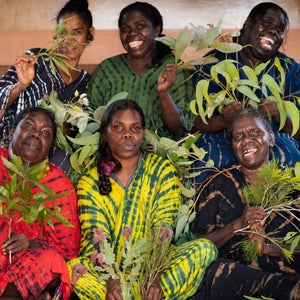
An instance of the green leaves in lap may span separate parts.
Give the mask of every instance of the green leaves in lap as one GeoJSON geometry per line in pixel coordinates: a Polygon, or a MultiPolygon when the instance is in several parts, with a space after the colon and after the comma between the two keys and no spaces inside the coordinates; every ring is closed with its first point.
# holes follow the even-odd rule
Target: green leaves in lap
{"type": "MultiPolygon", "coordinates": [[[[295,211],[300,212],[299,206],[300,204],[300,195],[293,196],[294,190],[300,190],[300,184],[299,163],[296,164],[295,173],[292,168],[280,169],[275,161],[273,161],[265,166],[258,172],[258,180],[248,185],[243,188],[243,195],[246,202],[251,206],[259,206],[271,217],[277,214],[285,213],[293,219],[295,211]]],[[[271,234],[262,235],[268,242],[281,249],[283,255],[288,261],[293,260],[293,251],[299,242],[299,233],[293,233],[289,232],[285,238],[274,238],[271,234]],[[283,245],[290,243],[291,245],[290,250],[285,249],[283,245]]],[[[246,259],[250,262],[257,259],[258,255],[260,255],[259,250],[247,238],[243,243],[243,247],[246,259]]],[[[289,222],[294,223],[291,219],[289,222]]],[[[289,219],[285,217],[287,221],[289,219]]]]}
{"type": "Polygon", "coordinates": [[[28,224],[40,219],[41,234],[44,221],[46,221],[53,228],[53,222],[50,216],[68,226],[73,226],[66,218],[59,214],[60,208],[56,206],[50,206],[46,203],[65,196],[72,191],[58,195],[54,194],[50,188],[40,182],[41,179],[45,176],[47,168],[47,160],[35,165],[31,168],[26,164],[23,163],[20,157],[11,154],[12,161],[9,161],[2,156],[3,163],[7,170],[11,179],[10,182],[5,182],[0,189],[0,214],[7,217],[9,226],[9,235],[13,232],[12,223],[12,219],[16,216],[16,212],[19,212],[20,216],[18,221],[24,220],[28,224]],[[38,186],[40,190],[36,190],[38,186]]]}

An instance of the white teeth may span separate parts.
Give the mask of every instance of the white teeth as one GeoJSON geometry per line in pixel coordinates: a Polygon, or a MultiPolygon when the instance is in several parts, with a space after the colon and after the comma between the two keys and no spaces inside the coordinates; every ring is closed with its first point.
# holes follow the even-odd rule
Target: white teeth
{"type": "Polygon", "coordinates": [[[245,151],[242,153],[246,156],[251,155],[253,153],[257,152],[257,149],[250,149],[245,151]]]}
{"type": "Polygon", "coordinates": [[[268,37],[263,37],[260,39],[263,39],[267,41],[272,45],[274,44],[274,40],[268,37]]]}
{"type": "Polygon", "coordinates": [[[129,43],[129,47],[132,48],[140,46],[143,42],[141,41],[134,41],[129,43]]]}

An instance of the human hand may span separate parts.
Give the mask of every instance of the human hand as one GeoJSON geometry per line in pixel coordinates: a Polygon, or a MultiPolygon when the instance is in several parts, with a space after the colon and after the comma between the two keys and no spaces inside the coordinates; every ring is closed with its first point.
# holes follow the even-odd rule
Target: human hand
{"type": "Polygon", "coordinates": [[[122,296],[121,295],[122,291],[121,288],[120,281],[116,279],[109,279],[105,282],[107,283],[107,288],[106,299],[109,300],[123,300],[122,296]]]}
{"type": "Polygon", "coordinates": [[[241,110],[243,107],[242,103],[238,101],[235,101],[230,103],[225,106],[224,107],[222,112],[223,118],[224,116],[225,121],[229,122],[237,111],[241,110]]]}
{"type": "Polygon", "coordinates": [[[261,223],[263,225],[267,216],[267,214],[259,207],[261,206],[254,206],[252,207],[246,207],[243,212],[241,216],[237,219],[236,220],[236,226],[237,230],[240,229],[245,228],[249,226],[251,227],[257,223],[261,223]]]}
{"type": "Polygon", "coordinates": [[[160,285],[160,277],[159,275],[151,285],[149,289],[148,295],[147,296],[147,300],[159,300],[163,299],[163,293],[162,289],[160,285]]]}
{"type": "Polygon", "coordinates": [[[178,66],[175,64],[167,64],[166,67],[166,69],[159,75],[158,80],[158,91],[159,93],[163,92],[167,92],[170,87],[176,82],[177,78],[177,74],[178,66]]]}
{"type": "Polygon", "coordinates": [[[22,90],[29,86],[33,79],[35,75],[35,70],[34,65],[37,60],[37,56],[33,55],[30,55],[24,54],[22,55],[17,57],[14,65],[16,69],[19,81],[18,83],[20,87],[22,90]]]}
{"type": "Polygon", "coordinates": [[[2,248],[3,254],[7,255],[10,251],[12,255],[15,254],[19,253],[30,248],[30,242],[27,236],[23,233],[13,234],[3,245],[2,248]]]}
{"type": "Polygon", "coordinates": [[[273,101],[265,99],[261,99],[261,101],[258,106],[258,110],[263,114],[264,114],[266,118],[273,117],[278,125],[280,122],[280,114],[278,108],[278,107],[275,101],[273,101]]]}
{"type": "Polygon", "coordinates": [[[251,226],[250,227],[250,231],[252,231],[252,232],[248,234],[249,241],[253,243],[256,241],[258,242],[258,247],[261,253],[264,254],[265,242],[265,237],[264,239],[265,232],[264,225],[259,222],[258,222],[251,226]]]}

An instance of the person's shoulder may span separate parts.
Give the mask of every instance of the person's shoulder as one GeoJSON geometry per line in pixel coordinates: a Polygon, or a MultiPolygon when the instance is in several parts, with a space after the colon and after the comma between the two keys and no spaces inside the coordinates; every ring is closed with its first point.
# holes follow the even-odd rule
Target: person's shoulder
{"type": "Polygon", "coordinates": [[[162,156],[149,152],[144,152],[143,157],[146,163],[147,164],[153,167],[158,166],[163,170],[168,169],[175,171],[176,171],[176,169],[171,163],[168,159],[162,157],[162,156]]]}
{"type": "Polygon", "coordinates": [[[95,184],[99,179],[99,174],[97,170],[97,167],[94,167],[92,168],[85,173],[87,174],[82,175],[78,182],[78,186],[85,187],[88,185],[90,186],[95,184]]]}
{"type": "Polygon", "coordinates": [[[299,64],[291,57],[290,57],[287,55],[279,51],[278,51],[276,55],[274,56],[274,60],[277,57],[280,61],[283,64],[288,66],[288,65],[292,66],[297,67],[299,68],[299,64]]]}
{"type": "Polygon", "coordinates": [[[101,68],[102,66],[109,65],[113,63],[119,62],[124,60],[124,56],[123,54],[119,54],[111,57],[109,57],[100,62],[97,67],[101,68]]]}

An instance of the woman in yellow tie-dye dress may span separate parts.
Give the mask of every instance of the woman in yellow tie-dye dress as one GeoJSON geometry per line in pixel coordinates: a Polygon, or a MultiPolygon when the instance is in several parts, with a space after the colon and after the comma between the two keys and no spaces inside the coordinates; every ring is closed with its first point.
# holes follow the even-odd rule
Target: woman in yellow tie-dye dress
{"type": "MultiPolygon", "coordinates": [[[[124,237],[122,231],[127,227],[132,227],[131,242],[133,247],[139,239],[144,238],[147,231],[146,224],[147,217],[150,213],[153,222],[150,227],[155,228],[162,226],[173,229],[175,220],[181,201],[179,182],[175,168],[167,161],[161,157],[151,153],[142,153],[141,148],[144,139],[145,123],[143,112],[137,104],[130,100],[118,100],[110,105],[104,113],[101,124],[99,149],[101,157],[98,166],[88,172],[86,176],[82,177],[78,185],[79,213],[81,228],[81,245],[79,258],[69,261],[69,269],[71,274],[77,271],[78,264],[85,265],[87,272],[73,284],[74,290],[80,299],[121,299],[121,292],[120,281],[113,279],[99,282],[100,275],[98,271],[93,270],[91,255],[97,250],[94,245],[95,229],[103,228],[103,233],[114,249],[116,260],[119,264],[122,260],[121,252],[124,248],[124,237]]],[[[196,292],[203,278],[206,267],[217,257],[217,251],[213,243],[205,239],[200,239],[182,244],[173,248],[170,261],[157,280],[150,286],[147,299],[187,299],[196,292]]],[[[132,290],[132,294],[136,295],[136,284],[132,290]]],[[[138,295],[133,299],[139,299],[138,295]]]]}

